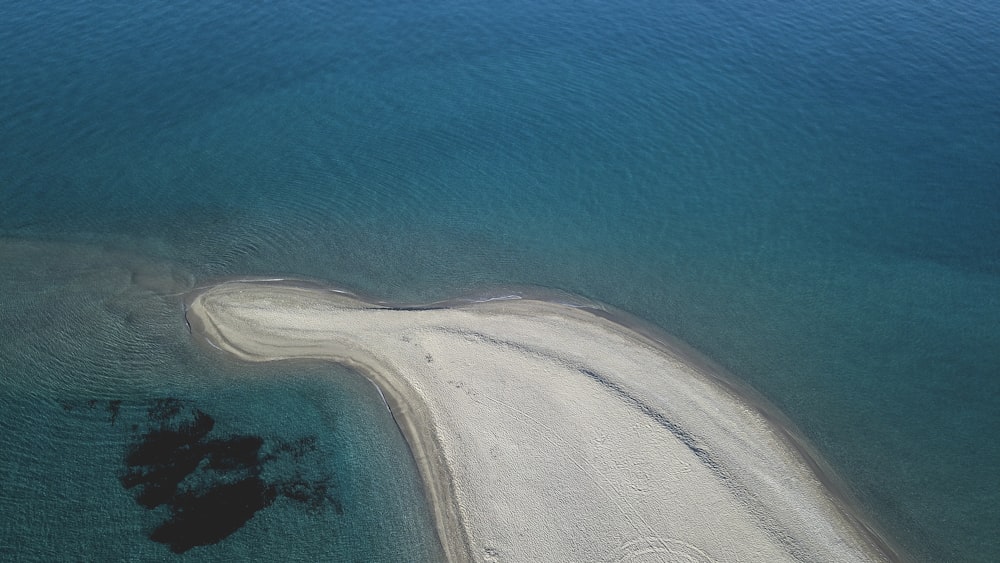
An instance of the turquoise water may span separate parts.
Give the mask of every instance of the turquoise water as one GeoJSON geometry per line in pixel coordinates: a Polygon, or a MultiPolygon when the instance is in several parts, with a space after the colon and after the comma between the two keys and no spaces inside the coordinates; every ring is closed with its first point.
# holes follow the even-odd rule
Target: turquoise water
{"type": "Polygon", "coordinates": [[[123,253],[59,243],[14,243],[0,242],[5,338],[0,348],[3,462],[0,466],[0,559],[11,561],[161,561],[169,558],[219,561],[440,560],[441,553],[412,458],[378,390],[360,375],[328,365],[302,363],[267,366],[235,364],[191,345],[179,299],[163,296],[189,287],[190,279],[170,265],[123,253]],[[206,433],[194,432],[197,420],[211,425],[206,433]],[[237,507],[251,505],[249,514],[237,507]]]}
{"type": "MultiPolygon", "coordinates": [[[[322,416],[352,417],[379,431],[335,432],[301,463],[321,483],[320,463],[344,480],[363,474],[397,484],[348,511],[349,492],[334,494],[319,511],[280,495],[236,532],[215,544],[187,549],[182,557],[219,558],[265,548],[322,560],[415,544],[412,560],[433,559],[433,539],[409,458],[375,394],[326,368],[233,366],[191,345],[172,294],[227,275],[304,275],[394,300],[427,300],[521,283],[567,290],[619,306],[679,336],[761,391],[792,418],[844,476],[870,514],[921,560],[1000,560],[1000,440],[1000,103],[1000,8],[983,0],[943,4],[888,2],[719,4],[686,2],[378,3],[287,1],[251,7],[228,2],[164,2],[98,6],[55,0],[5,8],[0,27],[0,235],[4,236],[0,344],[3,414],[0,550],[39,560],[92,545],[114,560],[166,557],[170,548],[147,538],[167,507],[144,510],[121,482],[134,434],[108,423],[110,400],[141,424],[138,437],[161,428],[143,417],[160,399],[178,398],[185,417],[200,409],[217,421],[208,439],[265,435],[264,449],[328,433],[322,416]],[[302,410],[282,408],[324,384],[330,404],[302,410]],[[397,543],[371,546],[370,522],[387,522],[397,543]],[[96,539],[95,520],[113,527],[121,545],[96,539]],[[323,451],[357,450],[351,470],[323,451]],[[245,419],[233,405],[264,403],[245,419]],[[410,517],[392,521],[396,504],[411,506],[410,517]],[[310,532],[266,536],[282,525],[310,532]],[[83,494],[58,489],[71,480],[83,494]]],[[[269,474],[276,492],[288,477],[268,464],[238,474],[269,474]]]]}

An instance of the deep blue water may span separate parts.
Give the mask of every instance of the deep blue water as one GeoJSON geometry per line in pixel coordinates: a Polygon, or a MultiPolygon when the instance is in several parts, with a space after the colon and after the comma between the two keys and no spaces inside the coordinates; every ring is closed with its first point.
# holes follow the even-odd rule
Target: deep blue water
{"type": "Polygon", "coordinates": [[[144,509],[123,482],[130,449],[143,435],[167,428],[149,417],[160,400],[176,399],[182,407],[169,428],[185,427],[197,411],[212,416],[216,426],[196,447],[241,435],[262,437],[258,460],[280,445],[316,435],[312,453],[221,476],[222,482],[259,474],[277,493],[293,474],[329,486],[318,509],[280,494],[236,533],[183,556],[225,559],[241,553],[286,553],[309,561],[375,551],[388,558],[429,559],[436,550],[411,461],[379,399],[364,381],[331,367],[230,365],[191,344],[172,293],[231,275],[295,275],[320,279],[393,300],[426,300],[520,283],[565,289],[619,306],[679,336],[761,391],[793,419],[842,474],[873,518],[921,560],[1000,560],[1000,216],[1000,9],[992,2],[643,2],[273,2],[263,6],[226,2],[75,3],[53,0],[0,6],[0,292],[0,402],[0,554],[30,559],[74,558],[81,548],[111,559],[158,559],[172,552],[148,538],[167,508],[144,509]],[[387,484],[363,493],[348,490],[360,474],[387,484]],[[119,401],[121,424],[110,424],[110,402],[119,401]],[[395,540],[376,546],[376,524],[395,540]],[[329,399],[294,408],[316,394],[329,399]]]}

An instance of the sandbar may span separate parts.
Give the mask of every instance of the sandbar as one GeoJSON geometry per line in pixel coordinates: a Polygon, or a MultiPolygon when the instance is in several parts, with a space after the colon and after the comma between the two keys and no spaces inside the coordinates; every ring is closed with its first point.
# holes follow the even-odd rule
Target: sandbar
{"type": "Polygon", "coordinates": [[[833,494],[812,462],[764,412],[680,353],[589,308],[533,299],[506,299],[445,306],[403,307],[367,302],[344,292],[280,281],[234,281],[196,290],[187,300],[187,319],[196,337],[241,360],[257,362],[307,358],[328,360],[349,366],[378,384],[415,458],[448,560],[454,561],[878,561],[898,559],[894,552],[833,494]]]}

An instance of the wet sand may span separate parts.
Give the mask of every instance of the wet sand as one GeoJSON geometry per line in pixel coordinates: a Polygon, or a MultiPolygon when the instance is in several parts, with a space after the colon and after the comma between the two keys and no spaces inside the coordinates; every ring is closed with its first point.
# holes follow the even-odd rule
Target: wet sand
{"type": "Polygon", "coordinates": [[[822,469],[789,431],[686,354],[619,323],[600,311],[547,301],[515,299],[414,308],[370,304],[341,292],[278,281],[226,282],[197,292],[188,299],[187,318],[196,336],[242,360],[259,362],[303,358],[334,360],[363,373],[380,387],[417,463],[447,556],[453,561],[720,561],[875,561],[899,558],[873,531],[853,515],[822,478],[822,469]]]}

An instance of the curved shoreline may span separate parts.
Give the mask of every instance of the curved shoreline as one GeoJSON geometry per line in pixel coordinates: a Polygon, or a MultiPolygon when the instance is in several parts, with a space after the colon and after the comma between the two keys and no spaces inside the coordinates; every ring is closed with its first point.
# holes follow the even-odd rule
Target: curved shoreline
{"type": "MultiPolygon", "coordinates": [[[[738,549],[792,559],[820,555],[845,560],[900,560],[901,553],[852,510],[834,476],[797,433],[783,425],[782,417],[713,372],[710,361],[637,327],[631,327],[604,309],[526,299],[436,303],[425,307],[396,307],[362,301],[346,293],[287,280],[232,281],[198,290],[187,298],[187,319],[193,331],[218,349],[244,360],[258,362],[297,358],[325,359],[345,364],[374,381],[381,389],[417,463],[448,560],[523,559],[525,546],[541,540],[540,552],[579,549],[581,554],[613,556],[614,545],[594,541],[582,547],[575,544],[584,538],[517,538],[517,531],[572,520],[579,526],[578,535],[594,532],[587,527],[608,514],[558,514],[580,507],[617,507],[635,532],[646,528],[648,535],[619,544],[621,558],[670,554],[709,560],[738,549]],[[518,367],[500,374],[519,386],[544,385],[538,374],[558,371],[570,390],[555,399],[546,399],[540,389],[523,396],[524,401],[538,400],[508,422],[514,439],[564,419],[549,411],[580,399],[608,413],[587,417],[578,408],[565,414],[579,424],[605,425],[614,434],[627,421],[653,428],[626,445],[609,448],[578,439],[578,450],[567,447],[558,453],[578,467],[554,465],[545,456],[543,440],[528,441],[526,455],[505,460],[518,476],[499,475],[511,483],[539,487],[544,496],[552,487],[570,498],[581,488],[605,499],[574,499],[558,506],[545,505],[553,515],[526,514],[534,519],[528,528],[511,525],[481,504],[491,498],[491,486],[479,486],[492,461],[471,438],[489,439],[461,427],[478,426],[503,434],[504,425],[492,426],[455,406],[462,394],[441,398],[449,368],[429,368],[409,348],[453,353],[452,362],[473,361],[469,353],[491,355],[479,368],[511,364],[518,367]],[[662,485],[675,482],[714,500],[723,515],[703,514],[699,507],[645,501],[663,492],[644,490],[628,480],[637,467],[655,473],[637,480],[662,485]],[[718,520],[729,536],[710,546],[697,528],[718,520]],[[619,479],[598,483],[599,464],[619,459],[623,463],[607,466],[619,479]],[[595,482],[568,485],[549,473],[564,471],[595,482]],[[695,407],[673,405],[662,397],[676,395],[694,401],[695,407]],[[364,329],[361,337],[337,324],[344,322],[364,329]],[[589,470],[578,463],[589,456],[600,458],[589,470]],[[639,356],[631,365],[621,357],[606,361],[613,354],[639,356]],[[651,439],[661,447],[653,457],[646,452],[651,439]],[[683,464],[696,465],[698,470],[681,476],[683,464]],[[680,515],[660,515],[668,505],[680,515]],[[650,371],[668,373],[654,378],[641,375],[650,371]],[[496,527],[508,527],[508,536],[491,530],[496,527]],[[660,459],[673,456],[679,466],[660,459]],[[579,348],[593,348],[593,354],[581,353],[579,348]],[[622,369],[639,375],[619,376],[622,369]],[[625,498],[625,511],[616,498],[625,498]]],[[[503,499],[514,510],[534,503],[531,497],[510,493],[503,499]]],[[[574,426],[557,427],[552,436],[576,438],[574,426]]],[[[482,394],[494,403],[504,403],[505,389],[482,394]]],[[[459,388],[481,382],[454,376],[459,388]]],[[[548,385],[549,393],[563,393],[565,387],[548,385]]],[[[493,408],[492,416],[503,416],[502,409],[493,408]]],[[[498,440],[499,447],[506,447],[512,440],[498,440]]]]}
{"type": "MultiPolygon", "coordinates": [[[[408,446],[419,473],[443,551],[449,561],[475,560],[469,550],[470,544],[455,502],[450,468],[440,455],[440,448],[435,443],[435,436],[430,431],[433,427],[420,405],[412,403],[413,391],[405,388],[405,382],[402,378],[394,377],[386,366],[379,366],[376,359],[370,363],[358,359],[343,357],[337,358],[318,356],[312,358],[339,363],[359,373],[371,381],[379,391],[408,446]]],[[[293,357],[275,358],[248,354],[229,341],[200,306],[199,299],[205,291],[210,291],[214,286],[198,288],[185,298],[185,319],[193,335],[199,335],[212,347],[246,361],[257,363],[295,359],[293,357]]],[[[308,291],[322,291],[352,299],[353,294],[321,289],[312,282],[283,279],[241,279],[220,284],[239,283],[264,284],[280,283],[308,291]]]]}

